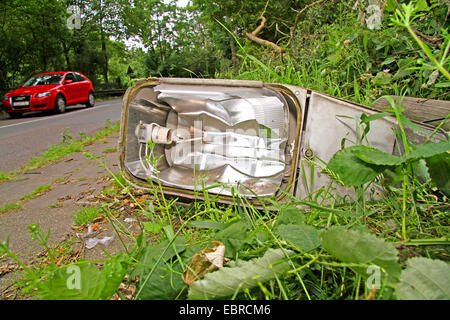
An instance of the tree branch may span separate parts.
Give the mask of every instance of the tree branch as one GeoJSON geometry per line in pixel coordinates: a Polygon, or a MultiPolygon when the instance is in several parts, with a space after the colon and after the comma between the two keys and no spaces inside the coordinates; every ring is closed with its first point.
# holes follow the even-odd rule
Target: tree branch
{"type": "Polygon", "coordinates": [[[261,16],[261,20],[262,20],[260,24],[253,32],[249,33],[247,32],[245,33],[247,37],[248,38],[252,41],[261,45],[274,48],[276,50],[281,53],[283,53],[284,49],[272,42],[258,37],[257,35],[264,27],[267,20],[264,16],[261,16]]]}

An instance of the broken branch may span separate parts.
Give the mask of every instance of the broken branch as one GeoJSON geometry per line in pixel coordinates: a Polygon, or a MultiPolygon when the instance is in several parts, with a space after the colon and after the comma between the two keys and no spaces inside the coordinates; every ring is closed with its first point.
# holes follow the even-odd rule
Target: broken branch
{"type": "Polygon", "coordinates": [[[246,36],[252,41],[261,45],[274,48],[276,50],[281,53],[283,53],[284,49],[272,42],[258,37],[257,35],[264,27],[267,20],[264,16],[261,16],[261,22],[259,26],[252,32],[250,33],[246,32],[246,36]]]}

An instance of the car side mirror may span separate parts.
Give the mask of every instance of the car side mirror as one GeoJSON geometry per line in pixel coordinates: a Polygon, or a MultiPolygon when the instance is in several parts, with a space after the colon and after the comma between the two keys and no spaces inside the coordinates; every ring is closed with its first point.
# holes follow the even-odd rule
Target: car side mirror
{"type": "Polygon", "coordinates": [[[73,83],[73,80],[65,80],[64,84],[68,84],[73,83]]]}

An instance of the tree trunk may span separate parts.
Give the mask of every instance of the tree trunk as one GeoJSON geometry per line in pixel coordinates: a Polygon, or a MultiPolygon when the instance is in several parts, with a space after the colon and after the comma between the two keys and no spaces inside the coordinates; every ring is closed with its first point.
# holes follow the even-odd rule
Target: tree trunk
{"type": "Polygon", "coordinates": [[[237,65],[237,55],[236,50],[235,41],[234,37],[230,34],[229,33],[230,42],[231,54],[231,58],[232,64],[233,66],[237,65]]]}
{"type": "Polygon", "coordinates": [[[72,70],[71,62],[70,60],[69,53],[69,49],[68,49],[66,44],[65,41],[62,41],[63,50],[67,66],[67,70],[72,70]]]}
{"type": "Polygon", "coordinates": [[[108,62],[108,58],[106,45],[106,41],[104,31],[102,25],[100,25],[101,39],[102,48],[102,52],[104,60],[103,69],[103,75],[105,83],[106,88],[109,89],[108,69],[109,69],[108,62]]]}

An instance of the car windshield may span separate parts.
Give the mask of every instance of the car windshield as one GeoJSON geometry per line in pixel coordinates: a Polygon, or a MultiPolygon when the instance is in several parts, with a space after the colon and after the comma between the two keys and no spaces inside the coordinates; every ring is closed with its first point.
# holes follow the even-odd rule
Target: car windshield
{"type": "Polygon", "coordinates": [[[63,75],[61,74],[53,74],[49,75],[44,75],[34,76],[24,83],[23,87],[35,86],[44,85],[53,85],[60,84],[62,80],[63,75]]]}

